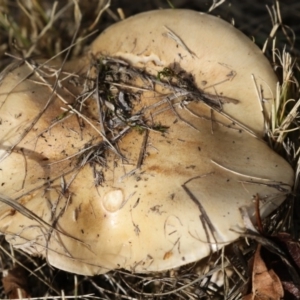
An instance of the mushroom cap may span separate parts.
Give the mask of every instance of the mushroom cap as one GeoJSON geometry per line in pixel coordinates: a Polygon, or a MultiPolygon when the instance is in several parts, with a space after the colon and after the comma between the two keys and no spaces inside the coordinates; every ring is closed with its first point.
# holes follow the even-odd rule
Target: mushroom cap
{"type": "MultiPolygon", "coordinates": [[[[173,99],[174,90],[158,83],[154,85],[146,75],[132,76],[139,72],[122,61],[103,61],[105,69],[115,76],[132,71],[127,82],[120,81],[115,94],[118,99],[123,92],[128,98],[133,94],[128,85],[140,87],[138,96],[130,99],[129,117],[139,116],[145,126],[141,132],[137,126],[121,122],[119,139],[114,129],[105,131],[108,140],[104,140],[97,115],[96,97],[78,97],[78,86],[71,83],[81,78],[76,75],[65,74],[53,94],[53,66],[36,68],[34,72],[25,64],[7,73],[0,85],[0,113],[2,121],[0,128],[1,153],[0,170],[0,230],[11,244],[31,254],[45,256],[50,264],[63,270],[86,275],[98,274],[119,268],[142,273],[166,270],[201,259],[210,253],[237,239],[245,227],[240,209],[244,208],[255,223],[254,196],[259,195],[260,213],[263,219],[280,205],[290,191],[293,183],[293,170],[286,161],[270,149],[266,143],[259,138],[263,133],[250,122],[249,131],[223,114],[223,110],[213,110],[206,102],[189,100],[184,96],[177,95],[173,99]],[[257,131],[257,137],[250,133],[251,129],[257,131]]],[[[245,111],[244,100],[237,86],[238,96],[233,95],[233,87],[228,97],[240,100],[236,106],[245,111]]],[[[78,68],[88,62],[85,57],[78,65],[72,62],[67,68],[78,68]]],[[[195,13],[182,11],[188,24],[195,13]]],[[[168,17],[164,25],[172,30],[173,19],[168,17]]],[[[149,18],[161,15],[161,11],[143,14],[149,18]]],[[[259,117],[251,103],[257,99],[247,99],[255,117],[259,117]]],[[[96,56],[95,43],[99,42],[100,36],[90,49],[96,56]]],[[[196,14],[200,19],[208,17],[201,14],[196,14]]],[[[154,67],[162,71],[164,65],[154,67]]],[[[232,104],[224,104],[224,110],[232,104]]],[[[121,23],[112,27],[119,29],[121,23]]],[[[118,115],[111,109],[113,117],[118,115]]]]}
{"type": "Polygon", "coordinates": [[[277,79],[269,62],[257,45],[232,25],[217,17],[199,12],[181,9],[166,9],[146,12],[128,18],[107,28],[91,45],[91,51],[96,57],[100,55],[119,57],[128,61],[131,65],[145,69],[147,73],[156,75],[165,68],[174,68],[178,67],[193,76],[197,87],[207,93],[217,96],[225,96],[239,101],[239,105],[234,105],[235,101],[229,101],[229,104],[224,106],[223,111],[239,122],[243,124],[260,136],[264,135],[264,116],[261,110],[265,110],[265,117],[269,117],[273,100],[276,93],[276,85],[277,79]]]}

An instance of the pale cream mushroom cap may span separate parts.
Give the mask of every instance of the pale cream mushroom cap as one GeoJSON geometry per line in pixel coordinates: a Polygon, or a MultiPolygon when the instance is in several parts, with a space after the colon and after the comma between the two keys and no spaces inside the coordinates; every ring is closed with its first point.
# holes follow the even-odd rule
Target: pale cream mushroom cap
{"type": "Polygon", "coordinates": [[[230,24],[221,19],[214,16],[190,10],[172,9],[147,12],[131,17],[108,28],[94,41],[91,47],[91,52],[97,56],[101,55],[119,57],[126,60],[136,67],[144,68],[149,73],[155,75],[165,67],[176,65],[194,76],[196,85],[207,93],[233,98],[239,101],[239,105],[230,104],[223,107],[225,112],[261,136],[264,129],[264,118],[262,112],[262,106],[268,118],[271,110],[272,101],[275,95],[277,79],[268,61],[255,43],[230,24]]]}
{"type": "MultiPolygon", "coordinates": [[[[31,75],[31,69],[25,65],[8,73],[0,84],[0,113],[2,121],[0,128],[1,153],[0,170],[0,195],[3,202],[0,206],[0,230],[14,246],[32,254],[46,257],[49,263],[58,268],[79,274],[92,275],[119,268],[142,273],[166,270],[201,259],[210,253],[237,239],[245,228],[240,208],[245,208],[255,223],[254,196],[259,195],[261,216],[265,217],[283,202],[293,183],[293,170],[286,161],[268,147],[266,143],[215,111],[212,120],[211,109],[205,103],[193,101],[187,104],[184,109],[174,103],[174,112],[167,101],[160,101],[165,96],[153,90],[141,94],[140,100],[133,103],[133,114],[144,108],[143,117],[148,121],[168,127],[166,133],[149,128],[147,138],[132,127],[116,144],[123,158],[110,149],[104,152],[102,164],[83,163],[89,151],[82,151],[94,145],[101,146],[100,126],[95,118],[96,105],[93,98],[86,99],[80,110],[76,101],[76,88],[66,80],[60,84],[49,106],[31,129],[30,125],[49,101],[52,91],[38,75],[31,75]],[[104,176],[100,186],[94,183],[98,176],[104,176]],[[29,133],[18,141],[25,128],[30,129],[29,133]],[[141,154],[144,160],[139,165],[141,154]]],[[[229,95],[241,102],[245,99],[238,93],[236,97],[233,92],[229,95]]],[[[262,135],[261,129],[252,127],[252,122],[249,127],[262,135]]],[[[183,97],[177,97],[175,101],[179,105],[183,97]]],[[[224,110],[231,105],[226,103],[224,110]]],[[[138,84],[138,79],[131,84],[138,84]]],[[[173,92],[164,90],[165,94],[173,92]]]]}

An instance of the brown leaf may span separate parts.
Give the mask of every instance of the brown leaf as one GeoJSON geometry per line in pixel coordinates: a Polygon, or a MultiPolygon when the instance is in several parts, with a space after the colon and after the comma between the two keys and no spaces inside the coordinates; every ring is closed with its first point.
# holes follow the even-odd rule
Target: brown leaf
{"type": "Polygon", "coordinates": [[[295,297],[295,299],[300,299],[300,291],[298,286],[296,286],[293,282],[289,282],[283,281],[282,284],[285,290],[289,292],[289,293],[295,297]]]}
{"type": "Polygon", "coordinates": [[[279,278],[273,270],[268,270],[265,264],[260,255],[260,245],[258,245],[254,258],[252,277],[252,293],[248,295],[243,297],[243,300],[279,300],[283,297],[284,293],[283,288],[281,282],[279,278]]]}
{"type": "Polygon", "coordinates": [[[8,274],[4,277],[2,279],[3,287],[6,294],[9,298],[10,299],[17,299],[28,298],[30,297],[27,279],[27,275],[24,269],[19,266],[18,266],[13,269],[8,271],[8,274]]]}
{"type": "Polygon", "coordinates": [[[283,243],[284,243],[287,248],[287,249],[293,260],[300,269],[300,243],[297,241],[292,239],[292,238],[288,233],[282,232],[275,236],[283,243]]]}

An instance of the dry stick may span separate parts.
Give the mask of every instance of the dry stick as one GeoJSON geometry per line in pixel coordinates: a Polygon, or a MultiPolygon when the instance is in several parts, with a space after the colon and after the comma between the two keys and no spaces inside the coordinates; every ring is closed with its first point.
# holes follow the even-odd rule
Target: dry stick
{"type": "MultiPolygon", "coordinates": [[[[294,41],[292,41],[288,35],[286,30],[286,26],[284,25],[283,24],[281,14],[280,8],[280,4],[279,0],[276,0],[276,8],[277,14],[279,21],[280,24],[283,32],[291,47],[291,49],[292,51],[294,47],[295,35],[294,33],[294,41]]],[[[293,31],[292,32],[293,34],[293,31]]]]}
{"type": "Polygon", "coordinates": [[[182,291],[190,287],[208,277],[221,270],[224,268],[229,266],[229,262],[225,262],[223,266],[216,266],[215,268],[203,275],[198,276],[195,280],[193,280],[188,283],[183,285],[182,287],[176,288],[172,290],[167,292],[157,293],[142,293],[132,288],[132,292],[133,291],[138,294],[143,296],[144,297],[155,297],[153,296],[159,297],[168,295],[182,291]]]}
{"type": "Polygon", "coordinates": [[[94,28],[97,24],[103,13],[110,7],[111,1],[112,0],[108,0],[106,4],[105,3],[104,7],[101,8],[94,22],[89,26],[88,30],[90,31],[94,29],[94,28]]]}
{"type": "Polygon", "coordinates": [[[171,39],[173,40],[187,52],[192,56],[192,58],[196,57],[198,58],[196,54],[187,47],[187,46],[178,35],[177,35],[170,29],[166,26],[163,27],[167,30],[166,36],[171,39]]]}
{"type": "MultiPolygon", "coordinates": [[[[48,254],[49,250],[48,245],[50,241],[53,231],[57,231],[57,226],[56,226],[59,219],[64,213],[66,210],[68,205],[71,198],[71,194],[70,193],[64,207],[52,221],[52,223],[47,233],[46,248],[46,252],[45,256],[48,263],[48,254]]],[[[67,185],[66,184],[64,180],[64,176],[60,176],[63,183],[61,194],[58,198],[57,201],[58,202],[63,198],[66,196],[64,195],[69,188],[71,184],[75,179],[84,164],[82,164],[80,168],[76,170],[78,172],[74,174],[73,174],[67,185]]],[[[59,243],[63,248],[70,258],[72,256],[65,246],[60,236],[58,236],[59,242],[59,243]]],[[[87,246],[88,250],[90,247],[84,243],[80,241],[82,243],[87,246]]],[[[57,206],[55,208],[55,213],[56,215],[56,210],[57,206]]],[[[64,234],[64,235],[69,237],[69,235],[64,234]]]]}
{"type": "MultiPolygon", "coordinates": [[[[65,100],[64,99],[56,90],[58,80],[57,78],[55,85],[55,87],[53,87],[53,90],[52,99],[54,94],[67,106],[70,110],[71,111],[76,114],[82,119],[86,121],[99,135],[104,139],[115,153],[116,154],[120,157],[122,157],[122,156],[118,151],[112,144],[108,138],[97,128],[87,116],[85,116],[76,109],[65,100]]],[[[38,73],[41,80],[50,87],[51,85],[38,73]]],[[[61,67],[60,71],[60,73],[62,69],[61,67]]],[[[33,126],[35,124],[34,122],[33,126]]]]}
{"type": "Polygon", "coordinates": [[[24,149],[22,148],[21,147],[20,151],[22,154],[24,161],[24,172],[25,170],[24,178],[22,182],[21,189],[24,189],[26,179],[27,175],[28,168],[27,159],[24,153],[24,149]]]}
{"type": "MultiPolygon", "coordinates": [[[[205,209],[201,203],[201,202],[192,192],[186,185],[190,182],[196,179],[200,179],[205,176],[210,175],[212,174],[210,173],[208,174],[202,175],[191,178],[182,184],[182,187],[187,194],[193,202],[197,205],[199,210],[201,214],[199,217],[202,223],[207,237],[207,241],[211,244],[209,233],[206,227],[207,226],[211,234],[216,245],[216,247],[218,247],[218,243],[217,239],[215,235],[217,231],[215,227],[211,221],[205,209]]],[[[212,247],[211,250],[213,251],[212,247]]]]}
{"type": "Polygon", "coordinates": [[[117,154],[120,158],[124,158],[123,157],[120,153],[113,145],[111,141],[107,138],[105,134],[96,127],[89,118],[81,113],[66,102],[61,95],[57,93],[57,96],[68,106],[71,111],[78,115],[78,117],[79,117],[88,123],[104,140],[111,148],[115,154],[117,154]]]}
{"type": "Polygon", "coordinates": [[[103,119],[102,110],[104,105],[102,97],[100,96],[99,85],[99,81],[100,71],[97,65],[97,69],[96,86],[96,90],[97,104],[99,117],[100,129],[103,134],[104,136],[105,134],[105,129],[103,119]]]}
{"type": "Polygon", "coordinates": [[[251,178],[251,181],[242,180],[238,181],[242,183],[255,184],[262,185],[274,188],[281,192],[285,193],[289,193],[289,189],[284,188],[284,186],[289,186],[288,184],[281,182],[274,181],[267,178],[256,177],[254,176],[249,175],[236,171],[224,166],[213,160],[211,160],[212,163],[223,169],[236,175],[251,178]],[[259,181],[253,181],[253,179],[259,181]]]}
{"type": "MultiPolygon", "coordinates": [[[[20,58],[13,55],[9,53],[5,52],[5,55],[17,60],[10,64],[4,69],[0,72],[0,82],[4,79],[6,75],[19,67],[24,63],[26,59],[29,59],[29,57],[25,58],[20,58]]],[[[54,55],[49,59],[48,59],[42,63],[39,64],[39,68],[41,68],[46,65],[53,60],[60,56],[64,53],[70,51],[70,49],[74,47],[84,39],[86,39],[95,34],[98,31],[93,31],[95,32],[92,32],[86,36],[80,41],[75,42],[63,50],[58,53],[54,55]]],[[[30,77],[34,72],[31,72],[33,73],[26,75],[28,76],[20,80],[11,90],[11,91],[15,90],[13,89],[24,80],[30,77]]]]}
{"type": "Polygon", "coordinates": [[[278,18],[273,6],[273,14],[269,7],[270,6],[266,6],[267,9],[270,16],[271,20],[273,26],[270,33],[263,46],[262,51],[264,53],[265,53],[267,46],[270,40],[274,39],[274,35],[275,36],[277,31],[280,26],[280,23],[278,22],[278,18]]]}
{"type": "Polygon", "coordinates": [[[50,228],[55,231],[63,235],[68,237],[81,243],[84,243],[78,239],[67,234],[63,232],[58,229],[54,228],[49,224],[37,215],[32,211],[28,209],[23,205],[13,199],[10,198],[4,195],[0,194],[0,201],[9,206],[31,220],[33,220],[39,223],[40,224],[50,228]]]}
{"type": "MultiPolygon", "coordinates": [[[[70,296],[62,295],[63,292],[64,294],[64,290],[62,290],[57,294],[60,296],[51,296],[39,297],[21,298],[19,299],[26,300],[39,300],[44,299],[42,300],[55,299],[59,300],[70,299],[76,299],[74,300],[81,299],[85,300],[88,299],[93,299],[100,300],[104,299],[97,296],[95,296],[92,292],[91,294],[79,295],[70,296]]],[[[20,300],[18,299],[13,299],[16,300],[20,300]]]]}
{"type": "MultiPolygon", "coordinates": [[[[229,128],[231,130],[238,131],[242,130],[238,128],[234,128],[233,126],[230,126],[233,124],[228,125],[221,122],[212,118],[212,114],[211,117],[199,115],[193,111],[188,108],[188,106],[183,107],[193,116],[197,117],[198,118],[205,119],[203,120],[210,121],[212,123],[215,123],[223,127],[229,128]]],[[[213,124],[212,125],[213,128],[213,124]]]]}
{"type": "Polygon", "coordinates": [[[149,134],[149,130],[147,129],[146,129],[143,140],[141,149],[140,150],[139,156],[136,168],[138,169],[141,168],[141,167],[143,163],[145,153],[147,145],[148,138],[149,134]]]}
{"type": "Polygon", "coordinates": [[[106,290],[106,289],[101,287],[97,285],[95,281],[94,282],[93,278],[88,278],[89,280],[96,289],[101,293],[105,292],[106,293],[116,296],[119,298],[131,300],[137,300],[139,299],[135,298],[129,296],[118,294],[112,291],[106,290]]]}
{"type": "Polygon", "coordinates": [[[287,184],[281,182],[269,183],[258,182],[250,180],[251,181],[242,180],[237,181],[241,183],[254,184],[264,186],[270,187],[275,189],[282,193],[286,193],[284,194],[288,195],[290,194],[291,186],[287,184]],[[287,186],[290,188],[285,188],[282,186],[287,186]]]}
{"type": "Polygon", "coordinates": [[[223,4],[226,0],[220,0],[218,3],[217,0],[213,0],[213,3],[209,9],[208,12],[212,12],[214,9],[223,4]]]}
{"type": "Polygon", "coordinates": [[[260,211],[260,198],[258,194],[258,192],[255,196],[255,207],[256,217],[256,221],[259,233],[263,234],[263,228],[261,216],[260,211]]]}
{"type": "MultiPolygon", "coordinates": [[[[79,262],[83,262],[87,265],[104,269],[108,272],[112,270],[107,267],[105,267],[98,264],[86,262],[85,258],[81,259],[79,258],[75,258],[70,255],[66,255],[66,254],[54,249],[46,248],[48,247],[43,244],[35,242],[36,245],[46,249],[46,250],[50,250],[55,253],[68,259],[72,258],[79,262]]],[[[43,231],[44,228],[38,227],[37,225],[33,225],[22,229],[20,233],[18,234],[14,234],[19,237],[21,233],[26,230],[35,229],[36,226],[41,232],[41,236],[45,236],[49,234],[43,231]]],[[[25,237],[21,237],[23,241],[25,241],[31,246],[32,244],[32,240],[30,239],[26,239],[25,237]]],[[[95,255],[95,251],[94,253],[87,244],[84,244],[90,251],[92,253],[95,255]]],[[[60,243],[62,243],[61,237],[59,236],[58,235],[59,238],[55,240],[60,243]]],[[[13,235],[14,233],[9,232],[5,233],[8,234],[13,235]]],[[[82,241],[78,240],[77,241],[79,242],[83,244],[84,243],[82,241]]],[[[64,248],[66,247],[62,244],[60,245],[64,248]]],[[[23,245],[27,245],[24,242],[23,242],[23,245]]],[[[70,237],[74,240],[76,238],[70,237]]],[[[59,230],[55,229],[53,229],[57,231],[59,230]]]]}
{"type": "MultiPolygon", "coordinates": [[[[103,141],[95,145],[92,145],[79,151],[78,152],[68,156],[68,157],[56,161],[48,164],[46,165],[51,165],[59,163],[64,161],[80,155],[94,148],[98,148],[106,144],[103,141]]],[[[124,136],[131,128],[130,126],[126,126],[122,131],[120,131],[118,135],[111,139],[112,144],[114,144],[124,136]]],[[[91,151],[90,153],[92,153],[91,151]]]]}
{"type": "MultiPolygon", "coordinates": [[[[32,275],[34,276],[52,290],[59,295],[61,293],[51,285],[52,284],[48,282],[41,278],[31,270],[20,262],[21,261],[15,260],[16,263],[26,270],[32,275]]],[[[13,259],[14,259],[8,251],[1,245],[0,244],[0,248],[2,252],[13,259]]],[[[30,299],[32,299],[31,297],[30,299]]]]}
{"type": "MultiPolygon", "coordinates": [[[[192,96],[197,99],[195,100],[201,101],[207,106],[222,115],[226,118],[232,122],[236,123],[238,125],[244,130],[251,135],[260,140],[262,140],[261,138],[257,136],[257,134],[245,125],[230,116],[226,113],[221,110],[220,107],[216,107],[215,105],[221,101],[221,103],[232,103],[237,104],[239,101],[235,99],[225,97],[221,96],[208,94],[198,90],[196,92],[194,91],[187,91],[186,89],[180,88],[174,86],[170,87],[174,90],[179,93],[175,95],[178,97],[181,96],[192,96]],[[219,100],[219,102],[216,101],[219,100]]],[[[163,104],[164,102],[169,100],[170,99],[166,98],[165,99],[146,108],[146,109],[150,109],[152,107],[163,104]]],[[[159,84],[165,87],[169,87],[171,86],[169,86],[164,83],[154,79],[154,82],[159,84]]]]}
{"type": "MultiPolygon", "coordinates": [[[[289,127],[296,118],[298,115],[298,110],[300,105],[300,101],[298,100],[285,118],[279,128],[275,129],[275,125],[274,128],[274,132],[279,130],[279,135],[277,138],[277,142],[278,144],[282,144],[289,127]]],[[[285,81],[289,80],[292,75],[292,63],[289,55],[284,52],[283,57],[281,61],[282,66],[286,69],[286,66],[289,66],[289,69],[286,75],[285,81]]],[[[278,97],[280,96],[278,91],[278,97]]],[[[276,110],[275,114],[277,112],[277,108],[276,110]]]]}
{"type": "Polygon", "coordinates": [[[236,175],[243,176],[243,177],[247,177],[258,180],[266,181],[270,182],[274,182],[273,180],[266,178],[257,177],[250,175],[249,175],[242,173],[239,172],[231,169],[222,165],[219,163],[213,160],[211,160],[212,163],[223,169],[236,175]]]}
{"type": "Polygon", "coordinates": [[[126,289],[122,287],[122,285],[118,282],[115,280],[114,276],[112,276],[108,274],[103,274],[103,275],[110,284],[114,289],[115,290],[116,290],[115,286],[117,286],[117,289],[122,291],[125,295],[127,293],[126,289]]]}
{"type": "Polygon", "coordinates": [[[259,140],[264,140],[260,137],[258,137],[256,133],[250,129],[245,125],[233,118],[224,112],[223,111],[219,111],[214,108],[210,106],[206,103],[204,104],[210,107],[217,112],[232,122],[233,122],[239,126],[245,131],[251,135],[259,140]]]}
{"type": "MultiPolygon", "coordinates": [[[[10,64],[6,67],[0,72],[0,84],[3,80],[9,73],[18,68],[24,63],[24,59],[20,59],[18,58],[17,60],[10,64]]],[[[0,109],[4,103],[4,101],[3,101],[0,106],[0,109]]],[[[2,94],[1,92],[0,95],[2,94]]]]}
{"type": "Polygon", "coordinates": [[[111,81],[104,80],[104,83],[107,83],[113,86],[121,87],[126,88],[127,88],[140,91],[153,91],[150,89],[148,89],[135,86],[130,85],[123,83],[109,82],[111,81]]]}
{"type": "Polygon", "coordinates": [[[48,23],[42,30],[36,39],[35,43],[34,43],[28,51],[26,56],[29,57],[32,53],[36,47],[37,45],[38,40],[42,38],[45,34],[47,31],[51,29],[54,23],[59,17],[63,15],[66,10],[72,5],[72,2],[70,2],[66,5],[55,15],[55,13],[58,3],[58,1],[55,1],[52,8],[50,17],[50,21],[48,23]]]}
{"type": "Polygon", "coordinates": [[[180,120],[192,128],[198,131],[199,131],[194,125],[187,121],[179,115],[179,113],[175,110],[174,105],[170,102],[174,99],[178,98],[178,97],[176,94],[172,96],[167,96],[166,99],[168,103],[171,108],[171,109],[175,116],[179,118],[179,120],[180,120]]]}

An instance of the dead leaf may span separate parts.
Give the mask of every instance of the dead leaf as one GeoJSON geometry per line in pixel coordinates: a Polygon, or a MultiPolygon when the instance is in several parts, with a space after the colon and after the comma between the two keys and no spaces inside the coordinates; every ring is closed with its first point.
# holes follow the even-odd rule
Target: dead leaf
{"type": "Polygon", "coordinates": [[[289,282],[283,281],[282,284],[285,290],[293,296],[294,296],[294,299],[300,299],[300,292],[299,287],[294,284],[293,282],[289,282]]]}
{"type": "Polygon", "coordinates": [[[285,245],[288,251],[296,265],[300,268],[300,243],[297,241],[292,239],[291,235],[287,233],[283,232],[279,233],[278,234],[276,237],[277,238],[285,245]]]}
{"type": "Polygon", "coordinates": [[[253,266],[252,279],[252,293],[243,297],[243,300],[280,300],[284,295],[284,291],[281,282],[279,278],[273,270],[268,270],[265,264],[260,255],[260,250],[262,246],[258,245],[254,258],[253,266]]]}
{"type": "Polygon", "coordinates": [[[18,266],[14,268],[10,270],[9,270],[6,276],[2,278],[3,287],[6,294],[9,298],[10,299],[16,299],[29,298],[30,296],[28,286],[27,275],[24,269],[18,266]]]}

